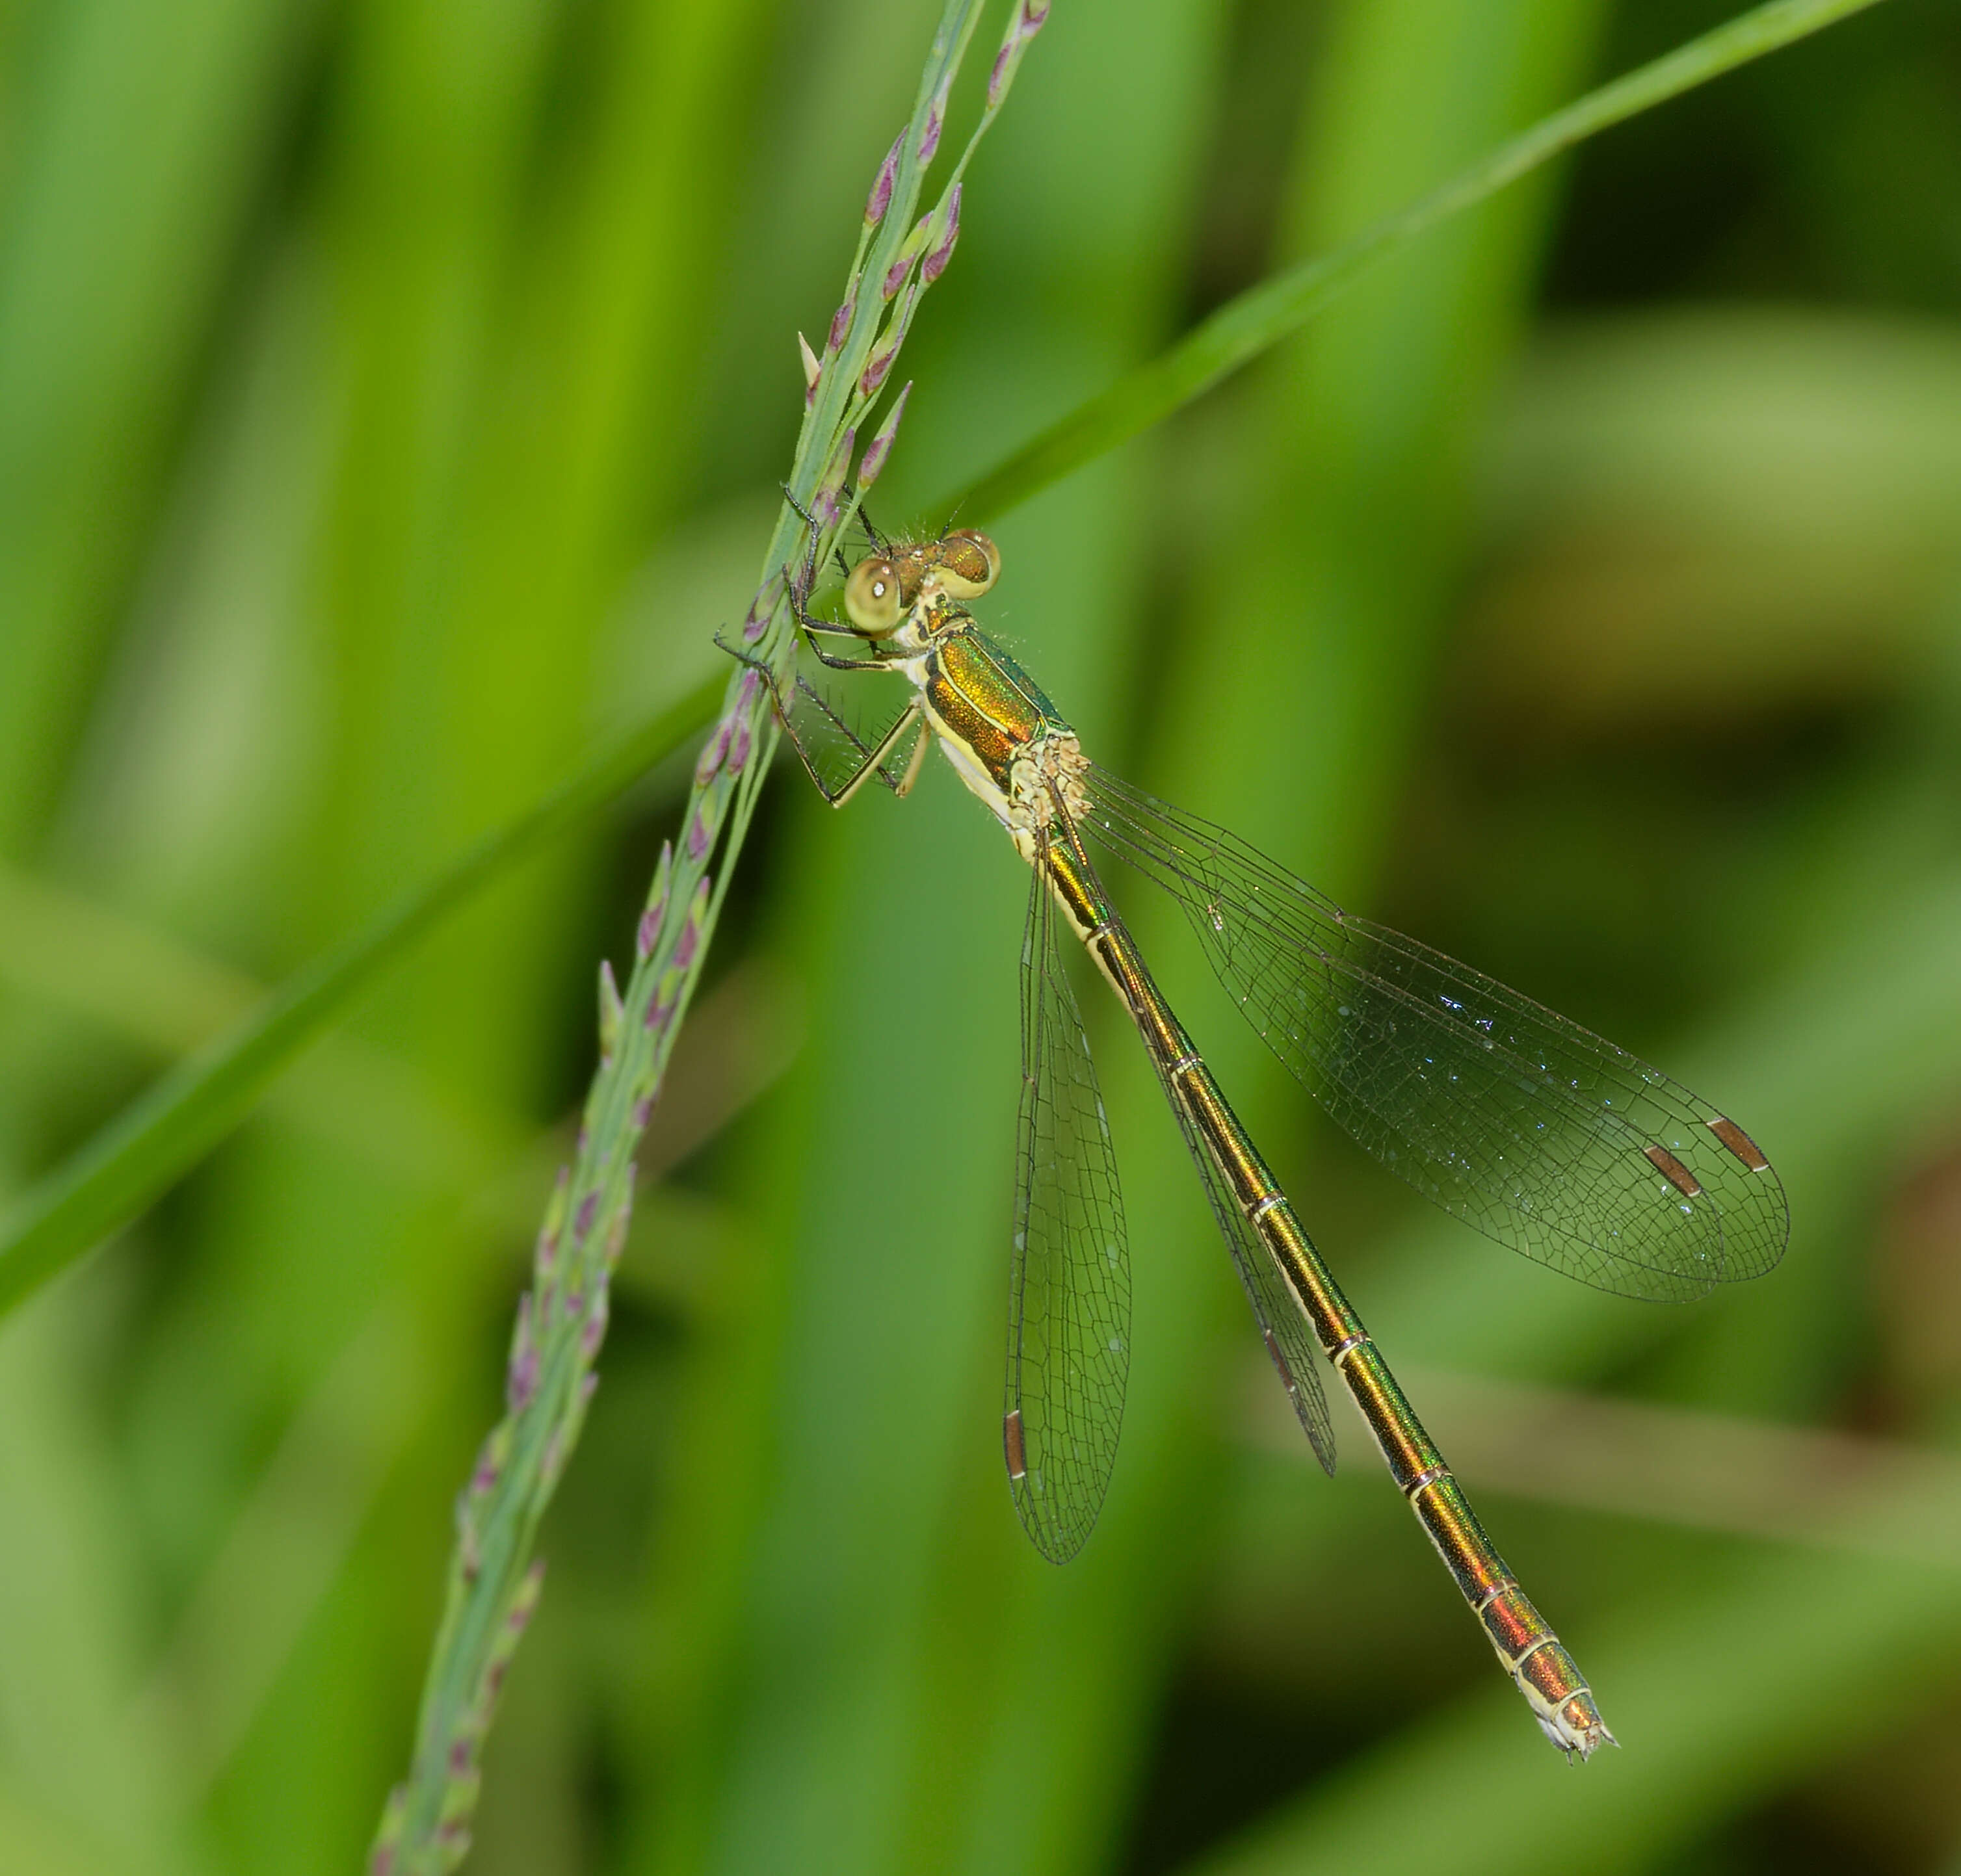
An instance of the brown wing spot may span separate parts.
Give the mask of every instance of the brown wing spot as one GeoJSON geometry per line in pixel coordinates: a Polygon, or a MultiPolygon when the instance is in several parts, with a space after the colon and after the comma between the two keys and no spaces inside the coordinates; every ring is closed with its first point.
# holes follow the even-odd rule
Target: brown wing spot
{"type": "Polygon", "coordinates": [[[1702,1189],[1692,1173],[1679,1159],[1659,1145],[1650,1145],[1644,1149],[1644,1154],[1668,1180],[1686,1196],[1692,1198],[1701,1196],[1702,1189]]]}
{"type": "Polygon", "coordinates": [[[1719,1115],[1706,1123],[1719,1142],[1752,1172],[1768,1171],[1770,1164],[1752,1140],[1734,1122],[1719,1115]]]}
{"type": "Polygon", "coordinates": [[[1297,1384],[1290,1365],[1271,1329],[1263,1328],[1262,1333],[1271,1358],[1284,1385],[1291,1393],[1297,1390],[1297,1384]]]}
{"type": "Polygon", "coordinates": [[[1019,1480],[1026,1476],[1023,1423],[1020,1409],[1016,1409],[1009,1412],[1004,1418],[1004,1448],[1008,1470],[1011,1479],[1019,1480]]]}

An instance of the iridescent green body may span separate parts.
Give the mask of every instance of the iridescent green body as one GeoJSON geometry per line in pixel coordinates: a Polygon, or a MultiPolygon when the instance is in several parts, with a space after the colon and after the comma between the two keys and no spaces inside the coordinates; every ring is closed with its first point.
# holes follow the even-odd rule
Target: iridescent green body
{"type": "MultiPolygon", "coordinates": [[[[942,598],[915,607],[916,619],[907,622],[920,642],[918,651],[907,656],[907,629],[894,636],[901,655],[891,661],[917,686],[926,719],[941,748],[967,784],[1015,835],[1025,836],[1039,818],[1040,781],[1052,771],[1080,767],[1080,747],[1075,733],[1041,690],[956,602],[942,598]]],[[[1033,848],[1018,838],[1024,858],[1032,858],[1033,848]]]]}
{"type": "MultiPolygon", "coordinates": [[[[1086,766],[1076,735],[1048,698],[956,602],[927,578],[891,637],[885,663],[911,680],[927,725],[962,779],[1000,820],[1025,860],[1042,866],[1067,921],[1125,1004],[1172,1100],[1283,1273],[1315,1336],[1368,1423],[1391,1473],[1545,1731],[1557,1746],[1584,1757],[1611,1737],[1579,1667],[1513,1578],[1435,1446],[1191,1040],[1158,989],[1126,928],[1108,900],[1071,823],[1082,812],[1076,786],[1086,766]]],[[[1012,1479],[1022,1461],[1019,1416],[1010,1413],[1005,1441],[1012,1479]]],[[[1270,1349],[1287,1379],[1286,1364],[1269,1337],[1270,1349]]]]}

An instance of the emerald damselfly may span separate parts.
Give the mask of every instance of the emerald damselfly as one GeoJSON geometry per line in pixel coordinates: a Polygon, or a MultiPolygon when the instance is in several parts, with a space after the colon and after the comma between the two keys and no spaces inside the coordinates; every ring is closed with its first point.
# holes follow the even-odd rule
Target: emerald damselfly
{"type": "Polygon", "coordinates": [[[833,670],[897,674],[914,690],[899,717],[875,739],[861,738],[805,679],[783,681],[760,660],[792,747],[824,798],[840,807],[874,776],[901,797],[914,786],[930,740],[1000,822],[1032,873],[1022,959],[1021,1103],[1003,1444],[1015,1505],[1036,1548],[1060,1564],[1083,1547],[1105,1502],[1119,1436],[1130,1353],[1130,1288],[1124,1210],[1111,1139],[1081,1014],[1061,957],[1064,931],[1083,945],[1131,1017],[1181,1131],[1276,1371],[1322,1467],[1334,1470],[1334,1438],[1315,1358],[1330,1362],[1368,1423],[1392,1475],[1548,1738],[1582,1760],[1612,1737],[1578,1666],[1514,1579],[1212,1072],[1157,987],[1097,868],[1111,858],[1149,877],[1177,900],[1216,973],[1267,1045],[1363,1148],[1446,1211],[1528,1257],[1607,1292],[1650,1300],[1688,1301],[1774,1266],[1789,1228],[1783,1188],[1762,1152],[1736,1123],[1638,1059],[1519,994],[1398,934],[1353,916],[1230,833],[1153,799],[1093,763],[1054,704],[967,610],[1000,575],[995,543],[970,528],[909,543],[878,537],[846,579],[843,626],[811,616],[818,527],[809,516],[812,546],[792,594],[811,651],[833,670]],[[848,769],[830,775],[799,721],[821,725],[847,753],[848,769]],[[824,640],[853,639],[868,655],[839,656],[824,640]]]}

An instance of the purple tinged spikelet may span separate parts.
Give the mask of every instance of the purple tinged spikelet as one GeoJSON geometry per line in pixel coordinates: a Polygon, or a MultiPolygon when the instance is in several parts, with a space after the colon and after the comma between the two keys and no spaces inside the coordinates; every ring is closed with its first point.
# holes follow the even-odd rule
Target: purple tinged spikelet
{"type": "Polygon", "coordinates": [[[989,77],[986,105],[990,112],[997,107],[1009,84],[1014,69],[1030,42],[1046,22],[1051,10],[1050,0],[1022,0],[1011,18],[989,77]]]}
{"type": "Polygon", "coordinates": [[[872,485],[880,474],[889,455],[914,384],[909,380],[902,387],[865,452],[859,467],[858,487],[861,492],[872,485]]]}
{"type": "Polygon", "coordinates": [[[922,283],[929,286],[940,277],[949,263],[958,238],[963,185],[956,182],[948,199],[945,232],[939,244],[927,255],[921,266],[922,283]]]}
{"type": "Polygon", "coordinates": [[[664,922],[670,890],[673,857],[671,843],[663,842],[649,903],[641,918],[636,936],[636,956],[643,961],[652,954],[664,922]]]}
{"type": "Polygon", "coordinates": [[[883,218],[890,205],[906,132],[901,131],[882,162],[867,201],[864,219],[866,228],[875,228],[883,218]]]}
{"type": "Polygon", "coordinates": [[[812,499],[812,513],[822,519],[834,521],[840,513],[840,496],[844,483],[850,475],[851,460],[856,444],[856,427],[847,429],[831,454],[812,499]]]}
{"type": "Polygon", "coordinates": [[[582,1244],[590,1231],[596,1214],[599,1195],[595,1192],[588,1192],[580,1203],[575,1228],[575,1241],[582,1244]]]}
{"type": "Polygon", "coordinates": [[[713,831],[709,803],[703,801],[690,825],[685,838],[685,849],[690,859],[697,864],[705,859],[712,845],[713,831]]]}
{"type": "Polygon", "coordinates": [[[513,1597],[505,1620],[506,1629],[514,1641],[525,1632],[539,1603],[545,1572],[544,1559],[537,1559],[531,1564],[513,1597]]]}
{"type": "Polygon", "coordinates": [[[639,1169],[629,1163],[628,1180],[621,1193],[620,1202],[612,1213],[605,1247],[609,1255],[616,1255],[623,1244],[633,1211],[639,1169]]]}
{"type": "MultiPolygon", "coordinates": [[[[533,1298],[528,1292],[520,1298],[507,1372],[506,1405],[512,1416],[522,1415],[536,1395],[539,1374],[540,1353],[534,1331],[533,1298]]],[[[483,1462],[493,1462],[493,1456],[486,1447],[483,1462]]]]}
{"type": "Polygon", "coordinates": [[[841,349],[848,334],[856,307],[856,292],[848,295],[837,310],[830,326],[826,344],[826,356],[834,355],[841,349]]]}
{"type": "Polygon", "coordinates": [[[773,603],[766,591],[753,600],[745,619],[741,635],[745,643],[753,644],[760,639],[765,632],[773,603]]]}
{"type": "Polygon", "coordinates": [[[560,1166],[537,1244],[535,1253],[535,1279],[539,1288],[548,1287],[553,1273],[560,1234],[563,1227],[569,1195],[569,1167],[560,1166]]]}
{"type": "Polygon", "coordinates": [[[706,877],[700,882],[688,912],[687,922],[677,942],[673,962],[674,970],[685,973],[692,965],[700,944],[710,890],[710,883],[706,877]]]}
{"type": "Polygon", "coordinates": [[[888,269],[882,285],[882,298],[888,302],[896,295],[904,284],[911,266],[910,254],[903,253],[888,269]]]}
{"type": "Polygon", "coordinates": [[[892,320],[885,337],[869,361],[859,379],[860,391],[867,397],[875,395],[886,378],[901,350],[923,289],[917,280],[892,320]]]}
{"type": "Polygon", "coordinates": [[[534,1559],[512,1594],[504,1617],[502,1632],[498,1639],[492,1671],[501,1676],[537,1610],[545,1574],[544,1559],[534,1559]]]}
{"type": "Polygon", "coordinates": [[[756,713],[758,698],[763,687],[758,674],[752,670],[744,672],[732,715],[732,733],[723,766],[731,776],[739,776],[746,766],[754,744],[752,718],[756,713]]]}
{"type": "Polygon", "coordinates": [[[588,1406],[599,1384],[599,1377],[597,1372],[588,1372],[582,1378],[580,1384],[580,1404],[582,1409],[588,1406]]]}
{"type": "Polygon", "coordinates": [[[599,972],[599,1036],[602,1058],[610,1060],[617,1051],[624,1008],[609,959],[602,960],[599,972]]]}
{"type": "Polygon", "coordinates": [[[1016,48],[1011,39],[1000,47],[990,69],[987,91],[987,105],[990,110],[997,106],[1006,84],[1016,48]]]}
{"type": "Polygon", "coordinates": [[[733,727],[732,721],[725,716],[705,744],[694,770],[695,785],[704,787],[722,768],[733,727]]]}
{"type": "MultiPolygon", "coordinates": [[[[507,1603],[499,1629],[490,1639],[490,1657],[486,1663],[480,1697],[474,1704],[469,1724],[479,1737],[487,1730],[508,1667],[537,1607],[544,1578],[543,1559],[534,1559],[507,1603]]],[[[548,1460],[556,1457],[548,1441],[546,1456],[548,1460]]]]}
{"type": "Polygon", "coordinates": [[[941,84],[929,107],[919,151],[919,164],[922,170],[933,161],[939,145],[943,129],[948,97],[952,74],[949,72],[941,84]]]}
{"type": "Polygon", "coordinates": [[[474,1583],[481,1571],[481,1541],[473,1518],[468,1514],[467,1494],[459,1494],[458,1503],[458,1563],[464,1581],[474,1583]]]}
{"type": "Polygon", "coordinates": [[[644,1132],[650,1120],[656,1097],[650,1093],[636,1101],[632,1110],[632,1123],[636,1132],[644,1132]]]}
{"type": "Polygon", "coordinates": [[[592,1301],[580,1330],[581,1354],[588,1362],[595,1358],[604,1340],[609,1318],[609,1304],[607,1288],[603,1282],[595,1288],[592,1301]]]}

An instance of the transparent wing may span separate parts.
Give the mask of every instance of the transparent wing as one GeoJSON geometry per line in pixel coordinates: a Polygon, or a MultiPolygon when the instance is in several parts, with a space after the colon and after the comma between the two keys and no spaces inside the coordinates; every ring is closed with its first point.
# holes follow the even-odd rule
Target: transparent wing
{"type": "Polygon", "coordinates": [[[1269,1356],[1317,1458],[1331,1476],[1336,1468],[1334,1435],[1318,1372],[1322,1352],[1293,1290],[1204,1145],[1170,1078],[1169,1067],[1153,1050],[1147,1052],[1204,1187],[1208,1203],[1246,1294],[1269,1356]]]}
{"type": "MultiPolygon", "coordinates": [[[[1239,1202],[1223,1172],[1208,1151],[1170,1072],[1172,1067],[1140,1029],[1148,1056],[1180,1130],[1280,1382],[1320,1462],[1331,1476],[1336,1467],[1334,1432],[1318,1371],[1322,1353],[1303,1310],[1267,1244],[1239,1202]]],[[[1119,931],[1124,925],[1086,855],[1079,856],[1105,917],[1119,931]]],[[[1052,810],[1066,828],[1074,825],[1065,802],[1051,789],[1052,810]]]]}
{"type": "Polygon", "coordinates": [[[1004,1442],[1014,1499],[1027,1534],[1045,1558],[1062,1564],[1079,1551],[1095,1522],[1107,1492],[1121,1428],[1129,1358],[1130,1290],[1124,1213],[1108,1125],[1077,1002],[1057,951],[1054,901],[1044,866],[1033,868],[1022,959],[1022,1092],[1019,1126],[1020,1152],[1012,1269],[1004,1442]]]}
{"type": "Polygon", "coordinates": [[[1789,1226],[1781,1183],[1749,1138],[1718,1111],[1631,1055],[1488,978],[1395,933],[1353,917],[1229,833],[1170,807],[1093,767],[1086,781],[1090,811],[1078,823],[1094,843],[1139,868],[1178,899],[1220,979],[1274,1053],[1363,1147],[1441,1207],[1523,1253],[1600,1288],[1647,1299],[1686,1300],[1771,1269],[1781,1256],[1789,1226]]]}

